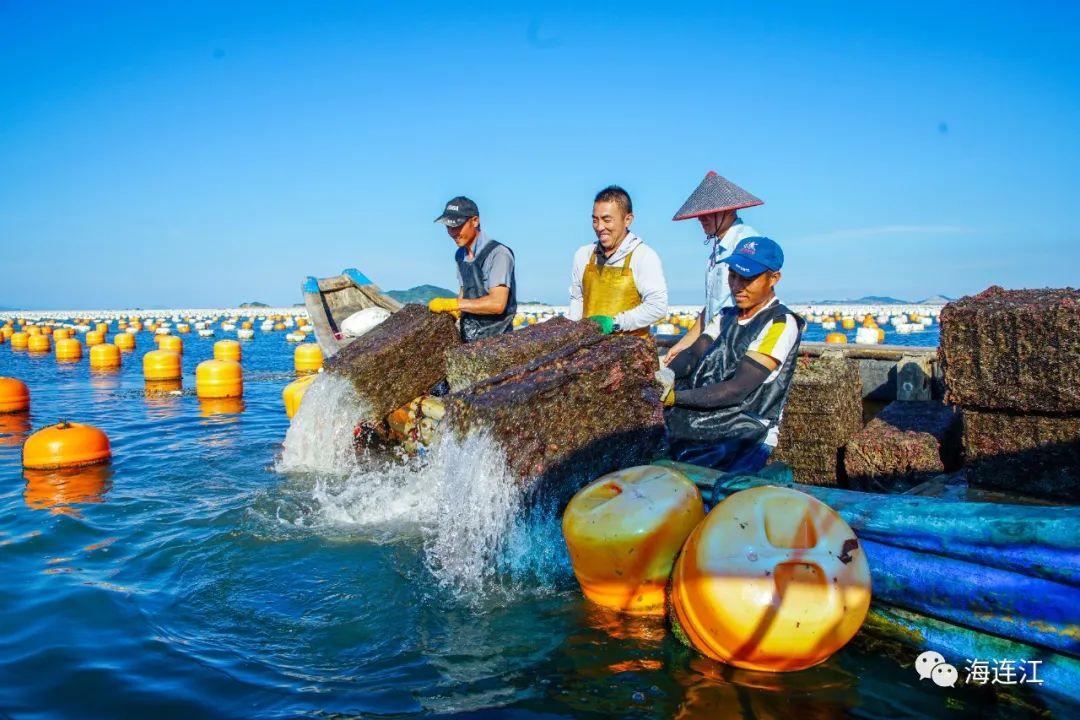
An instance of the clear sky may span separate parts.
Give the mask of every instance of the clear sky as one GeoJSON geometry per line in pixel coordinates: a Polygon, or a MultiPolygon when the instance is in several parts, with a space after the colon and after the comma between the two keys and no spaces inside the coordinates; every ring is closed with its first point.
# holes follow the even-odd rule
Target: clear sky
{"type": "Polygon", "coordinates": [[[711,168],[767,201],[742,216],[787,251],[781,294],[790,301],[881,294],[916,300],[934,294],[963,295],[997,284],[1013,287],[1080,286],[1080,4],[1069,2],[567,2],[519,3],[98,1],[0,0],[0,306],[25,308],[190,307],[300,302],[300,280],[355,265],[386,289],[455,284],[451,239],[433,221],[451,195],[467,194],[479,204],[484,229],[516,251],[519,299],[566,303],[573,250],[591,240],[591,199],[610,182],[625,186],[634,198],[636,231],[662,256],[673,304],[702,301],[705,249],[697,222],[671,223],[672,214],[711,168]]]}

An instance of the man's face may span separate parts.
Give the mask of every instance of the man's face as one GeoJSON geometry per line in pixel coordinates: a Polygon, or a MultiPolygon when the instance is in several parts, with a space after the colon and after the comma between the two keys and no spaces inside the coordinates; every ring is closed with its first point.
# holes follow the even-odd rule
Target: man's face
{"type": "Polygon", "coordinates": [[[766,271],[750,278],[743,277],[730,268],[727,277],[737,307],[742,310],[755,308],[771,298],[773,292],[773,288],[780,278],[781,273],[777,271],[766,271]]]}
{"type": "Polygon", "coordinates": [[[594,202],[592,221],[593,230],[604,251],[610,253],[616,248],[626,236],[633,219],[633,213],[624,213],[617,202],[610,201],[594,202]]]}
{"type": "Polygon", "coordinates": [[[718,213],[713,213],[698,217],[706,236],[711,237],[718,236],[727,230],[731,225],[732,217],[735,211],[726,211],[718,213]]]}
{"type": "Polygon", "coordinates": [[[453,227],[447,226],[447,231],[449,235],[455,242],[458,247],[465,247],[469,245],[474,241],[478,234],[479,222],[479,217],[474,217],[457,227],[453,227]]]}

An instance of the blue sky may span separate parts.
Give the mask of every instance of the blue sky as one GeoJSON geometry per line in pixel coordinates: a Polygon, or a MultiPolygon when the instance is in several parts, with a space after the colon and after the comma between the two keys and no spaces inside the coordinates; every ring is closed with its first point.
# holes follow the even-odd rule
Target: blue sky
{"type": "Polygon", "coordinates": [[[35,308],[231,305],[253,299],[280,305],[298,302],[301,278],[358,266],[385,289],[454,284],[451,240],[432,221],[448,198],[463,192],[478,202],[485,228],[517,253],[519,298],[565,303],[573,250],[591,240],[591,198],[606,184],[619,183],[635,198],[635,229],[663,258],[673,304],[702,301],[705,250],[699,225],[669,220],[708,169],[714,169],[767,201],[742,216],[785,247],[787,258],[780,294],[791,300],[885,294],[909,299],[976,292],[994,283],[1014,287],[1080,286],[1080,51],[1074,37],[1080,11],[1075,3],[825,2],[591,3],[231,2],[61,2],[9,0],[0,3],[0,306],[35,308]]]}

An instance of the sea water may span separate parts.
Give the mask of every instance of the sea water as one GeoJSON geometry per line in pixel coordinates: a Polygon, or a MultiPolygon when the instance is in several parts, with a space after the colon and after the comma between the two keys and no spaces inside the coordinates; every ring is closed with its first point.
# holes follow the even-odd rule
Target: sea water
{"type": "MultiPolygon", "coordinates": [[[[679,645],[659,620],[621,617],[584,601],[573,578],[554,506],[519,493],[508,479],[502,449],[486,435],[440,441],[422,458],[354,454],[352,417],[364,409],[349,384],[325,374],[315,382],[290,428],[280,393],[291,379],[291,347],[280,333],[261,333],[244,345],[245,398],[238,406],[200,402],[193,394],[195,365],[212,356],[212,339],[185,336],[183,392],[146,396],[141,375],[141,355],[154,345],[144,332],[119,373],[105,373],[0,346],[0,374],[24,379],[32,390],[32,414],[0,419],[0,716],[19,718],[463,716],[562,717],[1025,717],[1045,702],[1034,695],[1019,704],[972,687],[941,688],[919,679],[910,658],[890,658],[860,638],[820,667],[793,674],[752,673],[725,667],[679,645]],[[109,434],[114,452],[111,465],[67,473],[23,473],[19,447],[30,431],[61,419],[95,424],[109,434]]],[[[1077,708],[1059,702],[1055,710],[1064,718],[1077,708]]]]}

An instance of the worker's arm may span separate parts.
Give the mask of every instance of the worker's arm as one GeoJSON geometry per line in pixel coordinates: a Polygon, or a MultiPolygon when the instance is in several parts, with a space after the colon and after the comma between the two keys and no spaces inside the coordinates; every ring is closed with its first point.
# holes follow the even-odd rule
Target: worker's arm
{"type": "Polygon", "coordinates": [[[567,317],[571,320],[581,320],[583,316],[583,287],[582,283],[584,272],[592,251],[592,245],[576,250],[572,266],[569,294],[569,309],[567,317]]]}
{"type": "Polygon", "coordinates": [[[509,298],[509,288],[505,285],[499,285],[490,289],[487,294],[479,298],[465,299],[459,296],[458,307],[461,311],[479,315],[499,315],[505,311],[509,298]]]}
{"type": "Polygon", "coordinates": [[[742,360],[731,378],[726,381],[688,390],[682,390],[675,392],[673,404],[680,407],[702,410],[707,410],[740,404],[767,379],[770,374],[778,365],[774,359],[766,355],[749,352],[742,360]]]}
{"type": "Polygon", "coordinates": [[[670,367],[675,359],[681,353],[691,347],[701,335],[704,323],[704,308],[699,314],[694,324],[683,337],[670,348],[664,358],[664,364],[670,367]]]}

